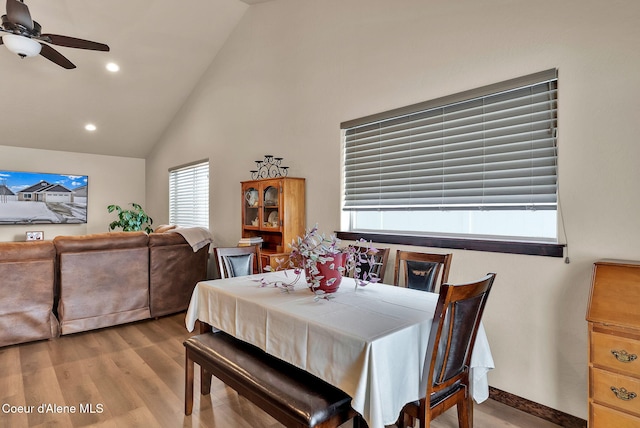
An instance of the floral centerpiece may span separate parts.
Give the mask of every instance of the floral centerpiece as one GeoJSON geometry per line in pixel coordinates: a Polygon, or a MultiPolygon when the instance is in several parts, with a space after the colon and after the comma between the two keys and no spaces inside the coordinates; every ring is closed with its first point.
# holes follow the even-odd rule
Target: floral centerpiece
{"type": "Polygon", "coordinates": [[[362,238],[357,242],[365,244],[366,251],[360,251],[358,247],[353,246],[339,247],[341,241],[334,234],[328,236],[319,232],[317,226],[306,230],[304,235],[297,238],[290,245],[291,251],[286,260],[279,261],[279,268],[288,267],[294,269],[295,277],[291,282],[274,284],[290,291],[304,273],[310,289],[317,294],[322,294],[336,292],[344,275],[351,274],[356,278],[356,286],[364,286],[372,282],[378,282],[379,279],[374,271],[376,265],[375,254],[379,251],[362,238]]]}

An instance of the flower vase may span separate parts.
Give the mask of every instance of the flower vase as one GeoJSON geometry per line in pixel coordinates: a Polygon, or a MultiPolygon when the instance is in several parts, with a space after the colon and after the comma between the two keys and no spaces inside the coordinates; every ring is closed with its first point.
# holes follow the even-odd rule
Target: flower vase
{"type": "Polygon", "coordinates": [[[345,266],[347,258],[347,254],[343,253],[333,255],[333,260],[326,261],[325,263],[316,262],[317,273],[312,272],[307,268],[304,269],[307,277],[307,281],[310,283],[310,287],[313,292],[320,290],[326,293],[332,293],[337,291],[341,282],[343,269],[345,266]],[[322,277],[319,281],[316,286],[313,281],[315,277],[322,277]]]}

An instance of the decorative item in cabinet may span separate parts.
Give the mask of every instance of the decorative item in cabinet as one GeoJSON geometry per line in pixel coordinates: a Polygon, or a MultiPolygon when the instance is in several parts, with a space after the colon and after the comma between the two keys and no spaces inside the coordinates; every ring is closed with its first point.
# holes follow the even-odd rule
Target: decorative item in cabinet
{"type": "Polygon", "coordinates": [[[243,225],[248,226],[259,227],[259,205],[258,207],[259,196],[258,198],[259,191],[257,188],[249,186],[251,187],[243,188],[244,201],[243,204],[243,225]]]}
{"type": "Polygon", "coordinates": [[[589,360],[589,428],[620,427],[640,427],[640,348],[640,262],[613,260],[604,260],[594,263],[591,291],[587,313],[589,344],[588,354],[589,360]]]}
{"type": "Polygon", "coordinates": [[[261,251],[264,255],[264,264],[273,265],[269,256],[278,253],[289,253],[288,244],[305,230],[305,178],[280,177],[241,182],[242,196],[242,238],[249,238],[259,236],[263,239],[261,251]]]}

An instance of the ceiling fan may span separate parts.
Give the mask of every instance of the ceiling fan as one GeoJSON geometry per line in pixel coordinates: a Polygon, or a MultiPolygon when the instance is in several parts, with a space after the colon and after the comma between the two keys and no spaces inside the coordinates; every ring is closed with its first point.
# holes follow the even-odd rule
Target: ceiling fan
{"type": "Polygon", "coordinates": [[[32,19],[27,6],[22,0],[6,0],[6,15],[2,15],[2,25],[0,29],[0,34],[5,33],[0,39],[0,44],[4,44],[9,50],[23,58],[34,56],[39,54],[62,67],[66,69],[77,68],[74,64],[52,47],[39,41],[66,47],[102,51],[109,51],[109,47],[105,44],[56,34],[42,34],[40,24],[32,19]]]}

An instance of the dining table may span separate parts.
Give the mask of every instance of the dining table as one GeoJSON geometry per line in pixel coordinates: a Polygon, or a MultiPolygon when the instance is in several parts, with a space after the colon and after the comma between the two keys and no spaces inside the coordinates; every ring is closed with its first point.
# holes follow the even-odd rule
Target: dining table
{"type": "MultiPolygon", "coordinates": [[[[258,347],[270,354],[311,373],[351,395],[353,409],[360,413],[370,428],[380,428],[395,423],[403,406],[424,396],[427,384],[428,364],[426,353],[433,318],[439,294],[379,283],[370,283],[364,286],[357,285],[353,278],[343,277],[339,289],[332,294],[314,294],[305,281],[304,273],[298,275],[293,269],[239,277],[203,281],[196,283],[184,321],[188,331],[193,331],[198,320],[258,347]]],[[[494,365],[485,330],[481,323],[471,358],[471,391],[474,400],[479,403],[489,398],[487,375],[494,365]]]]}

